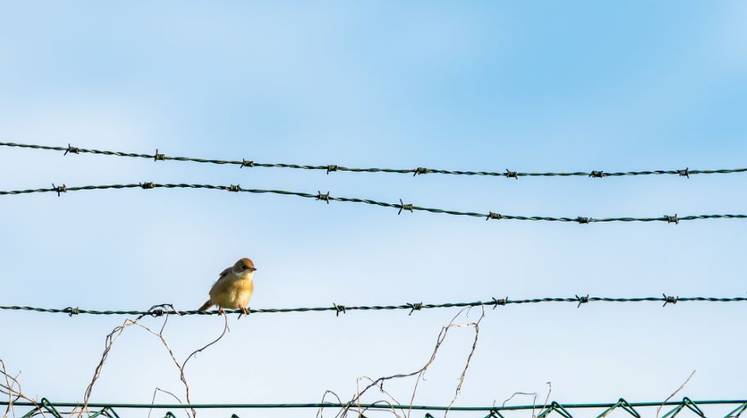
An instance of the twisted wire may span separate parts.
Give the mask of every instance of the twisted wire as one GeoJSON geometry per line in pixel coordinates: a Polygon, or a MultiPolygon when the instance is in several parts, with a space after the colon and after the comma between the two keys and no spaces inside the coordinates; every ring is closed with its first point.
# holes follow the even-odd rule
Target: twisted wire
{"type": "Polygon", "coordinates": [[[49,150],[62,152],[66,155],[73,154],[89,154],[133,158],[150,159],[156,161],[177,161],[221,165],[233,165],[242,168],[246,167],[275,168],[324,171],[328,174],[332,172],[377,173],[410,174],[414,176],[429,174],[472,176],[487,176],[513,178],[526,177],[582,177],[597,178],[631,176],[674,175],[688,178],[692,175],[731,174],[747,172],[747,168],[711,169],[666,169],[627,171],[604,171],[600,170],[556,172],[526,172],[506,170],[500,171],[453,170],[422,167],[400,169],[375,167],[363,168],[351,167],[335,164],[318,165],[283,163],[264,163],[246,159],[238,160],[227,160],[177,156],[169,156],[159,152],[158,149],[152,154],[135,153],[75,147],[70,144],[66,147],[16,143],[12,142],[0,142],[0,146],[40,150],[49,150]]]}
{"type": "Polygon", "coordinates": [[[6,196],[39,193],[56,193],[59,197],[64,193],[78,191],[136,189],[155,189],[159,188],[174,189],[204,189],[257,194],[269,194],[293,196],[321,201],[327,203],[331,201],[372,205],[381,207],[397,209],[397,213],[421,211],[429,213],[480,218],[487,220],[505,220],[559,222],[584,224],[618,222],[663,222],[677,224],[682,221],[725,219],[747,219],[747,214],[705,214],[681,216],[676,215],[668,215],[649,217],[614,217],[594,218],[581,216],[573,217],[514,215],[492,212],[461,211],[419,206],[409,203],[405,203],[401,200],[397,203],[384,202],[365,198],[337,197],[326,193],[317,192],[316,194],[275,189],[262,189],[244,188],[238,185],[221,185],[177,183],[161,183],[145,182],[140,183],[78,186],[69,187],[64,184],[60,186],[53,185],[49,188],[45,188],[14,190],[0,190],[0,196],[6,196]]]}
{"type": "MultiPolygon", "coordinates": [[[[747,297],[715,297],[701,296],[681,297],[662,294],[662,296],[644,297],[599,297],[595,296],[547,297],[523,299],[493,298],[489,300],[466,302],[428,303],[407,303],[395,305],[352,305],[332,304],[331,306],[251,309],[251,314],[268,314],[322,312],[333,312],[337,315],[346,313],[350,311],[381,311],[404,310],[411,314],[416,311],[431,309],[438,309],[472,307],[490,307],[494,309],[500,306],[547,303],[568,303],[575,304],[579,307],[584,304],[599,302],[606,303],[636,303],[653,302],[660,303],[664,306],[672,304],[692,302],[722,303],[741,302],[747,302],[747,297]]],[[[161,304],[146,310],[107,310],[85,309],[77,307],[55,308],[50,308],[16,305],[0,305],[0,311],[26,311],[42,313],[51,313],[66,314],[70,316],[83,315],[108,315],[153,316],[174,315],[178,316],[201,315],[221,315],[219,311],[178,310],[167,304],[161,304]]],[[[230,314],[242,314],[241,309],[223,311],[230,314]]]]}

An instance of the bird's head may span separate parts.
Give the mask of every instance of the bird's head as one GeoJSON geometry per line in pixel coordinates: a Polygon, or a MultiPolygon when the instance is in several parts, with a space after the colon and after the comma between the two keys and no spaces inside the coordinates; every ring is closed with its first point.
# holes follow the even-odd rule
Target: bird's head
{"type": "Polygon", "coordinates": [[[251,259],[247,258],[241,258],[234,264],[233,269],[234,273],[238,275],[252,275],[257,270],[253,263],[251,259]]]}

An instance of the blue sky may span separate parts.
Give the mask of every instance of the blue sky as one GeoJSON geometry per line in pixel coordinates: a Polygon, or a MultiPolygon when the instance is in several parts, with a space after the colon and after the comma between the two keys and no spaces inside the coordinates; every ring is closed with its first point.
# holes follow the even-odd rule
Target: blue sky
{"type": "MultiPolygon", "coordinates": [[[[747,117],[747,8],[743,2],[538,2],[325,2],[316,4],[213,2],[130,2],[119,6],[90,1],[0,5],[0,139],[22,142],[198,156],[276,162],[488,170],[613,170],[745,167],[747,117]]],[[[217,273],[241,256],[251,256],[258,266],[254,307],[431,302],[583,294],[619,296],[667,295],[746,295],[742,221],[598,225],[492,222],[419,213],[396,216],[397,211],[280,197],[179,190],[134,190],[0,198],[1,304],[135,309],[163,302],[190,309],[200,305],[217,273]]],[[[492,404],[516,391],[543,392],[551,380],[553,398],[567,402],[662,399],[671,393],[693,369],[698,371],[685,392],[693,398],[744,398],[744,305],[681,304],[663,309],[658,305],[516,306],[488,312],[459,404],[492,404]]],[[[352,174],[223,167],[0,149],[0,189],[148,181],[215,183],[357,196],[463,210],[562,216],[650,216],[745,212],[744,175],[691,177],[523,179],[352,174]]],[[[197,402],[318,401],[325,389],[352,396],[356,378],[412,370],[428,357],[436,333],[454,312],[428,310],[409,317],[404,312],[259,316],[231,323],[232,331],[220,345],[200,355],[187,370],[197,402]]],[[[102,351],[104,335],[123,318],[54,316],[4,312],[0,357],[21,374],[27,393],[58,399],[79,399],[102,351]]],[[[117,342],[92,400],[148,402],[155,386],[179,392],[178,377],[156,340],[133,328],[117,342]]],[[[448,404],[471,341],[470,330],[456,330],[418,393],[417,403],[448,404]]],[[[174,318],[168,335],[181,357],[220,331],[219,318],[174,318]]],[[[408,399],[410,385],[393,383],[391,390],[408,399]]]]}

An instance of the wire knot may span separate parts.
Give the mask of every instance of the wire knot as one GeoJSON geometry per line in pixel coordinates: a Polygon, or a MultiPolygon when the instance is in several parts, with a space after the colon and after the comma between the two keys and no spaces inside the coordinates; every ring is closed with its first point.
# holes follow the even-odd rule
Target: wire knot
{"type": "Polygon", "coordinates": [[[575,221],[579,223],[580,224],[589,224],[592,220],[592,219],[588,217],[584,217],[578,216],[575,221]]]}
{"type": "Polygon", "coordinates": [[[75,154],[79,154],[80,152],[80,148],[71,146],[69,143],[68,146],[64,154],[65,156],[69,153],[75,154]]]}
{"type": "Polygon", "coordinates": [[[513,178],[518,180],[518,173],[515,171],[511,171],[507,169],[506,168],[504,176],[505,175],[508,178],[513,178]]]}
{"type": "Polygon", "coordinates": [[[338,165],[334,165],[332,164],[326,166],[326,172],[327,176],[330,172],[334,172],[338,171],[338,165]]]}
{"type": "Polygon", "coordinates": [[[493,302],[493,310],[498,306],[505,306],[508,302],[508,297],[507,297],[500,299],[496,299],[495,297],[491,297],[491,298],[493,302]]]}
{"type": "Polygon", "coordinates": [[[148,314],[153,317],[160,317],[164,315],[165,313],[165,311],[161,308],[155,308],[150,310],[149,310],[148,314]]]}
{"type": "Polygon", "coordinates": [[[317,200],[325,201],[328,205],[329,204],[330,198],[330,192],[322,193],[319,190],[318,193],[316,197],[317,200]]]}
{"type": "Polygon", "coordinates": [[[606,176],[607,175],[603,172],[605,171],[597,170],[592,170],[589,175],[589,177],[598,178],[602,178],[606,176]]]}
{"type": "Polygon", "coordinates": [[[230,192],[237,192],[241,191],[241,189],[240,185],[236,184],[236,185],[231,184],[227,189],[230,192]]]}
{"type": "Polygon", "coordinates": [[[346,314],[346,307],[343,305],[338,305],[333,303],[333,308],[335,309],[336,313],[336,317],[339,316],[340,313],[346,314]]]}
{"type": "Polygon", "coordinates": [[[682,177],[686,177],[689,178],[689,173],[690,175],[689,168],[686,168],[682,170],[677,170],[678,175],[682,177]]]}
{"type": "Polygon", "coordinates": [[[404,204],[401,198],[400,200],[400,204],[395,206],[399,208],[398,214],[399,216],[402,212],[404,210],[408,211],[412,213],[413,211],[413,204],[404,204]]]}
{"type": "Polygon", "coordinates": [[[663,307],[667,305],[668,304],[675,304],[678,302],[679,298],[678,296],[667,296],[666,294],[662,294],[664,301],[663,307]]]}
{"type": "Polygon", "coordinates": [[[68,313],[69,317],[71,317],[74,315],[78,315],[80,314],[80,310],[79,307],[74,307],[76,308],[70,307],[68,307],[64,309],[63,310],[64,313],[68,313]]]}
{"type": "Polygon", "coordinates": [[[410,308],[410,312],[409,312],[408,316],[411,316],[414,311],[420,311],[423,307],[423,303],[421,302],[417,303],[407,303],[406,306],[410,308]]]}
{"type": "Polygon", "coordinates": [[[255,161],[251,160],[242,159],[242,164],[241,162],[240,168],[247,167],[254,167],[254,162],[255,161]]]}
{"type": "Polygon", "coordinates": [[[417,167],[414,171],[413,177],[414,176],[427,174],[431,171],[427,168],[423,167],[417,167]]]}
{"type": "Polygon", "coordinates": [[[170,312],[175,313],[181,315],[174,307],[172,304],[160,304],[152,306],[148,309],[146,313],[143,314],[139,317],[141,318],[146,315],[153,317],[160,317],[169,313],[170,312]]]}
{"type": "Polygon", "coordinates": [[[160,154],[158,149],[156,149],[154,156],[154,161],[166,160],[165,159],[165,154],[161,153],[160,154]]]}
{"type": "Polygon", "coordinates": [[[589,302],[589,296],[588,294],[585,296],[581,296],[575,295],[576,299],[578,302],[577,308],[580,308],[581,304],[584,304],[589,302]]]}
{"type": "Polygon", "coordinates": [[[488,215],[486,217],[486,221],[493,219],[495,220],[499,220],[503,218],[503,217],[504,216],[499,213],[497,213],[490,211],[488,215]]]}
{"type": "Polygon", "coordinates": [[[145,183],[140,183],[140,187],[143,189],[153,189],[155,188],[155,184],[152,182],[143,182],[145,183]]]}
{"type": "Polygon", "coordinates": [[[672,216],[667,215],[666,217],[667,223],[673,223],[677,224],[679,223],[679,219],[677,214],[676,214],[672,216]]]}
{"type": "Polygon", "coordinates": [[[53,183],[52,185],[53,189],[57,194],[59,198],[62,192],[63,193],[67,192],[67,189],[65,184],[60,185],[62,186],[57,186],[53,183]]]}

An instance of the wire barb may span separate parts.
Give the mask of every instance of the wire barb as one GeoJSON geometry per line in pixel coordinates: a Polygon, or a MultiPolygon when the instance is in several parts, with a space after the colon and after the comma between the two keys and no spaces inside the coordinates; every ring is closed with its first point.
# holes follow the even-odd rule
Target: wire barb
{"type": "Polygon", "coordinates": [[[71,146],[68,142],[68,144],[67,148],[65,151],[63,155],[65,156],[69,154],[80,154],[80,148],[71,146]]]}
{"type": "Polygon", "coordinates": [[[589,177],[592,178],[602,178],[606,176],[607,175],[603,172],[605,171],[598,170],[600,171],[594,170],[590,172],[589,177]]]}
{"type": "Polygon", "coordinates": [[[232,183],[227,189],[227,191],[232,192],[239,192],[242,190],[239,184],[233,185],[232,183]]]}
{"type": "Polygon", "coordinates": [[[679,301],[679,297],[677,296],[667,296],[667,295],[663,293],[662,296],[663,296],[664,304],[661,306],[663,307],[667,305],[668,304],[675,304],[679,301]]]}
{"type": "Polygon", "coordinates": [[[407,306],[410,307],[410,311],[408,315],[409,316],[411,316],[414,311],[418,311],[422,310],[423,306],[423,303],[421,302],[417,303],[407,303],[407,306]]]}
{"type": "Polygon", "coordinates": [[[162,161],[166,159],[166,158],[165,154],[161,153],[160,154],[158,149],[157,148],[153,157],[155,162],[156,161],[162,161]]]}
{"type": "Polygon", "coordinates": [[[60,185],[62,186],[57,186],[53,183],[52,182],[52,187],[54,191],[56,191],[58,197],[62,196],[61,195],[61,193],[65,193],[67,192],[67,188],[65,184],[60,185]]]}
{"type": "Polygon", "coordinates": [[[577,308],[580,308],[581,305],[587,303],[589,303],[589,294],[585,295],[587,296],[581,296],[575,295],[576,298],[578,302],[577,308]]]}
{"type": "Polygon", "coordinates": [[[592,219],[588,217],[583,217],[579,216],[574,220],[580,224],[588,224],[592,222],[592,219]]]}
{"type": "Polygon", "coordinates": [[[326,166],[326,173],[328,176],[330,172],[334,172],[338,171],[338,166],[333,164],[331,164],[326,166]]]}
{"type": "Polygon", "coordinates": [[[79,307],[68,307],[64,309],[63,310],[64,313],[68,313],[69,317],[71,317],[74,315],[78,315],[80,314],[80,310],[79,307]]]}
{"type": "Polygon", "coordinates": [[[503,215],[490,211],[486,217],[486,221],[491,220],[491,219],[498,220],[503,219],[503,215]]]}
{"type": "Polygon", "coordinates": [[[425,167],[417,167],[417,168],[413,170],[413,176],[428,174],[431,170],[425,167]]]}
{"type": "Polygon", "coordinates": [[[500,299],[496,299],[495,297],[491,297],[491,298],[493,302],[492,306],[493,310],[495,310],[497,306],[504,306],[509,303],[509,301],[508,297],[507,297],[500,299]]]}
{"type": "Polygon", "coordinates": [[[412,213],[414,211],[414,207],[413,204],[404,204],[402,199],[399,199],[399,205],[395,206],[399,208],[398,215],[400,215],[401,214],[403,210],[408,211],[412,213]]]}
{"type": "Polygon", "coordinates": [[[330,192],[322,193],[319,191],[318,191],[316,196],[316,200],[325,201],[328,205],[330,201],[330,192]]]}
{"type": "Polygon", "coordinates": [[[690,178],[690,172],[689,168],[686,168],[682,170],[677,170],[677,174],[682,177],[690,178]]]}
{"type": "Polygon", "coordinates": [[[143,189],[153,189],[155,188],[155,184],[152,182],[143,182],[145,183],[140,183],[140,187],[143,189]]]}
{"type": "Polygon", "coordinates": [[[241,163],[239,168],[250,167],[250,168],[255,166],[253,165],[255,164],[253,160],[250,160],[242,159],[241,163]]]}
{"type": "Polygon", "coordinates": [[[667,223],[670,223],[679,224],[680,219],[679,219],[677,214],[676,214],[672,216],[667,215],[666,218],[667,223]]]}
{"type": "Polygon", "coordinates": [[[506,178],[513,178],[517,180],[518,180],[518,174],[516,171],[512,171],[508,169],[506,169],[504,174],[506,178]]]}
{"type": "Polygon", "coordinates": [[[340,312],[341,313],[345,314],[347,313],[347,309],[346,306],[333,303],[333,309],[334,309],[336,313],[336,317],[339,317],[340,312]]]}

